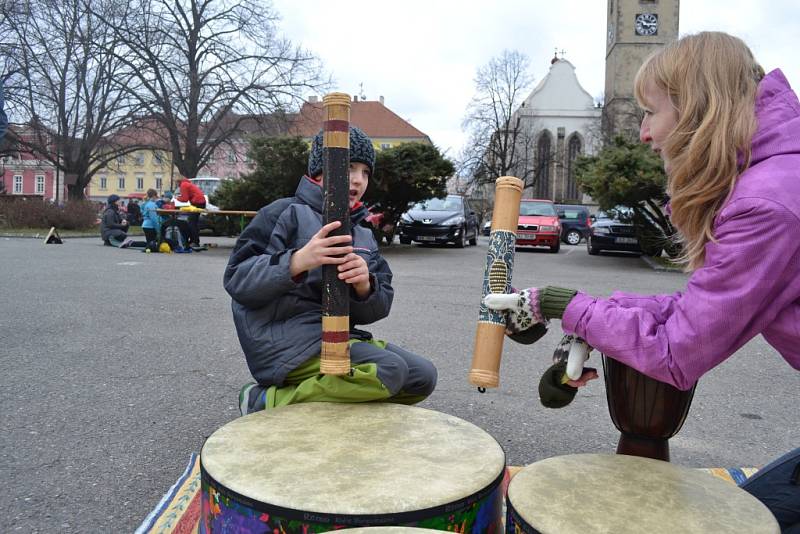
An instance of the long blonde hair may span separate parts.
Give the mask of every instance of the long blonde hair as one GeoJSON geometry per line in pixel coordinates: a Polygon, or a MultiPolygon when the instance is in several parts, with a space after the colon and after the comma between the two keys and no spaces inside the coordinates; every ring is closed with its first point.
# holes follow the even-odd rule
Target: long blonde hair
{"type": "Polygon", "coordinates": [[[705,258],[705,245],[714,239],[712,228],[714,219],[732,191],[738,177],[750,164],[751,142],[757,126],[754,109],[757,86],[764,74],[746,44],[740,39],[721,32],[703,32],[684,37],[653,53],[640,68],[635,78],[635,95],[640,105],[645,106],[644,87],[651,82],[667,93],[678,112],[677,126],[667,137],[662,150],[670,163],[666,190],[671,199],[671,220],[680,233],[678,237],[684,244],[683,261],[689,271],[701,267],[705,258]]]}

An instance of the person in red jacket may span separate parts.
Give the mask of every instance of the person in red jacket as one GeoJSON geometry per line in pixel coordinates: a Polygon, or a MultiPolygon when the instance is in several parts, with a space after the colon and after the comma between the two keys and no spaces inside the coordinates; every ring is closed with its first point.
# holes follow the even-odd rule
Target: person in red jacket
{"type": "MultiPolygon", "coordinates": [[[[204,193],[198,186],[191,182],[188,178],[181,176],[178,180],[180,190],[176,200],[183,202],[188,202],[195,207],[204,209],[206,206],[206,198],[204,193]]],[[[196,246],[200,246],[199,237],[199,213],[190,213],[188,217],[189,235],[189,239],[190,245],[196,246]]]]}

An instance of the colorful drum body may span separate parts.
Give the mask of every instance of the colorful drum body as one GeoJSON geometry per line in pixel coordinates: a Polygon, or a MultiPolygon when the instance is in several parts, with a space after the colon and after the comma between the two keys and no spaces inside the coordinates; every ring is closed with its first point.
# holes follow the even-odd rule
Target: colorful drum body
{"type": "Polygon", "coordinates": [[[365,527],[359,528],[347,529],[347,534],[426,534],[432,534],[440,532],[436,530],[413,527],[365,527]]]}
{"type": "Polygon", "coordinates": [[[329,403],[307,403],[255,413],[230,422],[210,436],[201,450],[202,507],[201,532],[246,532],[319,533],[346,527],[403,526],[452,531],[493,533],[502,531],[502,483],[505,470],[505,455],[499,444],[485,431],[459,418],[426,409],[390,403],[343,404],[329,403]]]}
{"type": "Polygon", "coordinates": [[[774,517],[760,501],[735,485],[704,472],[653,459],[623,455],[579,454],[549,458],[527,466],[513,477],[508,487],[506,528],[508,533],[538,533],[583,534],[588,532],[623,534],[723,533],[778,534],[779,527],[774,517]]]}
{"type": "Polygon", "coordinates": [[[621,433],[616,453],[639,456],[668,461],[670,457],[668,439],[677,434],[684,422],[690,407],[696,385],[687,391],[682,391],[672,386],[649,377],[622,363],[603,355],[602,359],[609,412],[616,427],[621,433]]]}

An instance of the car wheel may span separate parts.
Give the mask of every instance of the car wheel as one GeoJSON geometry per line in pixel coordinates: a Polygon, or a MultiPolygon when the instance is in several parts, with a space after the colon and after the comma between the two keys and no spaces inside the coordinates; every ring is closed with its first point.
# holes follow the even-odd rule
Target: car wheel
{"type": "Polygon", "coordinates": [[[600,249],[592,246],[591,239],[592,238],[587,238],[587,251],[589,255],[598,255],[600,251],[600,249]]]}
{"type": "Polygon", "coordinates": [[[580,242],[582,237],[580,232],[576,230],[571,230],[566,233],[565,240],[569,245],[578,245],[580,242]]]}
{"type": "Polygon", "coordinates": [[[400,236],[399,240],[401,244],[410,244],[412,243],[412,239],[410,237],[400,236]]]}
{"type": "Polygon", "coordinates": [[[465,248],[466,246],[466,240],[465,229],[463,226],[460,231],[460,233],[459,237],[456,242],[456,246],[459,248],[465,248]]]}
{"type": "Polygon", "coordinates": [[[560,241],[558,240],[556,240],[556,244],[550,247],[550,252],[553,253],[558,253],[560,250],[560,241]]]}

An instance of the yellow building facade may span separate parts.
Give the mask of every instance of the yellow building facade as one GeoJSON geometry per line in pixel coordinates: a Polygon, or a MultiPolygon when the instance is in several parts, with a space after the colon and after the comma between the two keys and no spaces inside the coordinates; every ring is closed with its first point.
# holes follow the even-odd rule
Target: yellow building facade
{"type": "Polygon", "coordinates": [[[109,195],[114,194],[119,195],[122,199],[131,198],[143,198],[148,189],[153,188],[161,194],[166,191],[175,189],[178,171],[171,163],[171,156],[169,152],[164,150],[139,150],[118,158],[95,174],[87,188],[87,197],[94,201],[105,201],[109,195]]]}

